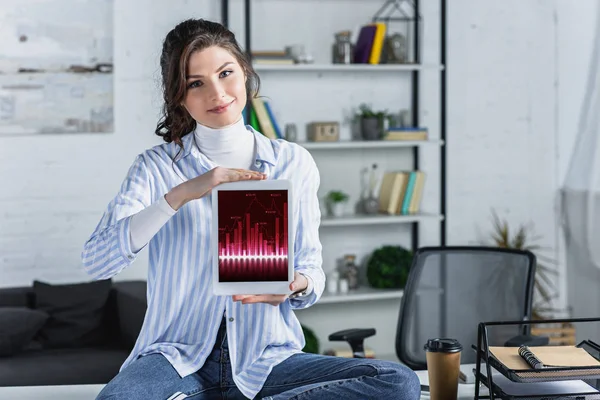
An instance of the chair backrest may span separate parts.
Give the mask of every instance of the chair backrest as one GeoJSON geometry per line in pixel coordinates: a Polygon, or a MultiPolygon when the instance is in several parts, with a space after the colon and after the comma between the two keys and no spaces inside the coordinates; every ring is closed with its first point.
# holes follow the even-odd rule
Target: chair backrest
{"type": "MultiPolygon", "coordinates": [[[[414,369],[426,369],[426,355],[423,348],[428,339],[439,338],[450,338],[459,340],[463,347],[461,363],[475,363],[476,355],[471,346],[476,344],[478,323],[485,321],[530,319],[535,273],[536,259],[532,252],[488,247],[426,247],[418,250],[415,254],[401,304],[396,336],[396,353],[401,362],[414,369]]],[[[503,345],[509,338],[528,333],[528,327],[504,326],[488,332],[490,345],[503,345]]]]}

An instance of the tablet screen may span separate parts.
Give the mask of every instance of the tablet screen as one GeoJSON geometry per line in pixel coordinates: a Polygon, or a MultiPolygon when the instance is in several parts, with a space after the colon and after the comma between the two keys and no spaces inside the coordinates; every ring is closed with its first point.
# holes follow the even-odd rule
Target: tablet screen
{"type": "Polygon", "coordinates": [[[288,192],[284,190],[219,190],[218,195],[218,258],[219,282],[249,282],[288,281],[288,192]]]}

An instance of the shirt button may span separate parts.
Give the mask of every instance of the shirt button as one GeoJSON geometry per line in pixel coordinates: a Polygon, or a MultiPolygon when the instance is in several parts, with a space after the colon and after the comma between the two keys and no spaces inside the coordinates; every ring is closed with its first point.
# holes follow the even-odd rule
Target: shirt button
{"type": "Polygon", "coordinates": [[[131,260],[132,259],[134,258],[133,255],[128,255],[127,258],[131,260]]]}
{"type": "Polygon", "coordinates": [[[233,316],[232,318],[231,316],[229,319],[230,322],[233,322],[234,320],[233,316]]]}

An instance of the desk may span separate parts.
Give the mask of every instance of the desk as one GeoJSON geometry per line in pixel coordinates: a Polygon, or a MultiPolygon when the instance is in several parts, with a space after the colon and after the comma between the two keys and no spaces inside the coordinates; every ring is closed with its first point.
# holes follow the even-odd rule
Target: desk
{"type": "MultiPolygon", "coordinates": [[[[0,399],[15,399],[20,398],[42,400],[93,400],[105,385],[65,385],[63,386],[44,386],[22,387],[0,387],[0,399]]],[[[459,384],[458,400],[472,400],[474,397],[474,384],[459,384]]],[[[428,383],[427,375],[427,371],[416,371],[421,382],[428,383]]],[[[420,398],[423,400],[430,400],[429,392],[423,392],[420,398]]],[[[483,390],[488,391],[484,388],[483,390]]]]}
{"type": "Polygon", "coordinates": [[[35,386],[13,387],[0,387],[0,399],[13,399],[58,400],[93,400],[105,385],[97,384],[99,385],[71,385],[49,386],[35,386]]]}

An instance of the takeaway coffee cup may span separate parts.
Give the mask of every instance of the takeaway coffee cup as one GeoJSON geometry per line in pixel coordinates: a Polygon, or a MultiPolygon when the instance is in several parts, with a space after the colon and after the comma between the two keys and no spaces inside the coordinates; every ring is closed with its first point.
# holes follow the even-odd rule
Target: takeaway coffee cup
{"type": "Polygon", "coordinates": [[[431,400],[457,400],[459,374],[460,372],[460,359],[462,346],[457,340],[444,338],[429,339],[424,347],[426,354],[427,367],[429,380],[429,388],[431,400]]]}

